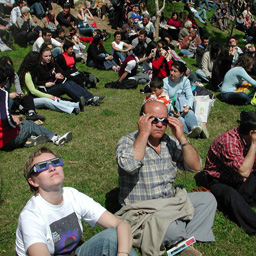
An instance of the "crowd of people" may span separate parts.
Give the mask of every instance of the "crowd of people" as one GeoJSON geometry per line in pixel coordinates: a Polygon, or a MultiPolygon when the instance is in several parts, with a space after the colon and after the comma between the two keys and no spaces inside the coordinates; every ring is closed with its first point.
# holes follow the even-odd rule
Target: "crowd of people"
{"type": "MultiPolygon", "coordinates": [[[[176,244],[193,236],[200,242],[216,241],[212,230],[217,203],[250,235],[256,234],[256,214],[250,207],[256,205],[254,172],[256,155],[256,112],[241,112],[239,126],[220,135],[215,139],[209,149],[203,174],[205,179],[201,185],[212,191],[188,193],[183,186],[174,186],[178,169],[199,172],[202,168],[202,159],[187,138],[200,138],[205,131],[205,124],[198,121],[193,108],[195,90],[199,92],[207,84],[212,91],[220,91],[221,98],[226,104],[241,105],[251,104],[256,89],[256,76],[255,54],[256,32],[250,6],[246,2],[198,1],[187,1],[184,5],[184,12],[173,12],[167,20],[162,13],[159,26],[160,39],[156,39],[156,17],[147,10],[147,3],[143,1],[115,0],[86,1],[78,6],[77,15],[71,15],[71,9],[76,7],[73,1],[57,1],[63,9],[58,13],[54,13],[51,1],[32,1],[20,0],[16,2],[7,0],[0,4],[0,36],[10,50],[15,50],[13,42],[24,48],[31,45],[32,49],[23,60],[17,72],[15,72],[12,58],[0,57],[0,150],[10,151],[23,146],[30,147],[51,142],[59,147],[73,139],[71,130],[62,135],[41,126],[47,117],[38,114],[36,109],[44,108],[75,115],[83,112],[86,105],[96,106],[103,102],[104,96],[94,96],[89,90],[97,87],[98,79],[93,73],[84,72],[75,65],[79,60],[89,67],[118,73],[116,88],[141,84],[145,86],[140,92],[147,94],[139,113],[138,130],[122,137],[117,143],[116,152],[120,188],[119,197],[120,210],[114,215],[86,195],[72,188],[63,187],[64,175],[63,168],[64,160],[46,147],[38,148],[27,160],[24,169],[24,175],[34,195],[21,212],[16,233],[16,254],[20,256],[27,255],[57,255],[64,254],[81,256],[88,255],[138,255],[132,247],[138,247],[142,255],[159,255],[176,244]],[[244,33],[244,47],[240,48],[235,38],[229,38],[226,46],[211,41],[211,37],[203,27],[209,22],[223,31],[229,30],[232,23],[244,33]],[[95,15],[103,21],[107,18],[115,31],[110,53],[104,48],[104,41],[109,40],[109,32],[98,29],[94,19],[95,15]],[[83,231],[81,219],[93,226],[98,224],[106,229],[82,244],[80,243],[83,231]],[[187,64],[185,58],[194,58],[197,66],[195,74],[187,64]],[[211,9],[217,10],[210,19],[206,16],[211,9]],[[167,127],[172,133],[173,137],[166,134],[167,127]],[[69,99],[63,100],[62,95],[67,95],[69,99]],[[13,83],[16,90],[11,89],[13,83]]],[[[203,255],[191,246],[182,251],[180,255],[203,255]]]]}

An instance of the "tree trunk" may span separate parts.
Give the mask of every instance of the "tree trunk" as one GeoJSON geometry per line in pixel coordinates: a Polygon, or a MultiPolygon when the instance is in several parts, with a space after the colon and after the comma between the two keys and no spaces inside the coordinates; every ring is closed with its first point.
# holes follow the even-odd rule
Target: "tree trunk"
{"type": "Polygon", "coordinates": [[[155,26],[156,32],[156,36],[155,40],[157,41],[159,37],[159,29],[160,19],[162,12],[165,7],[165,0],[163,0],[163,5],[161,9],[159,11],[159,0],[155,0],[155,4],[156,16],[155,26]]]}

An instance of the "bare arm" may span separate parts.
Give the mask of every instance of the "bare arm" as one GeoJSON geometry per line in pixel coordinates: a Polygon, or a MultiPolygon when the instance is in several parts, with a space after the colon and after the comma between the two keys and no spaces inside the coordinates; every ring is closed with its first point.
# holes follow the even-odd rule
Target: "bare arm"
{"type": "Polygon", "coordinates": [[[34,243],[36,244],[32,244],[28,249],[28,251],[27,251],[29,256],[50,256],[50,254],[48,249],[46,245],[47,244],[41,243],[34,243]]]}
{"type": "Polygon", "coordinates": [[[124,72],[121,77],[120,77],[118,81],[121,82],[125,79],[128,74],[128,72],[124,72]]]}
{"type": "Polygon", "coordinates": [[[124,221],[118,218],[111,213],[107,211],[105,211],[101,216],[98,221],[98,224],[105,228],[116,228],[117,232],[118,252],[127,252],[129,255],[132,245],[132,236],[130,226],[124,221]]]}
{"type": "Polygon", "coordinates": [[[250,174],[252,169],[255,162],[256,148],[256,130],[250,132],[253,134],[251,136],[251,144],[248,152],[241,167],[238,170],[238,171],[241,176],[246,178],[249,177],[250,174]]]}
{"type": "MultiPolygon", "coordinates": [[[[183,158],[186,166],[190,169],[194,171],[200,171],[201,169],[201,164],[200,159],[198,154],[194,148],[191,144],[187,144],[187,145],[182,147],[183,158]]],[[[168,124],[171,129],[173,134],[177,139],[181,145],[187,142],[188,141],[183,131],[183,126],[182,124],[177,118],[168,116],[168,124]]]]}

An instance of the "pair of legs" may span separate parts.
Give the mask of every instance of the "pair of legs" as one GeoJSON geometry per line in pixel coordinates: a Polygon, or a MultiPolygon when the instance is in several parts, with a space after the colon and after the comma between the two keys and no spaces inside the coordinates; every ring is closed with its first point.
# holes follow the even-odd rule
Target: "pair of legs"
{"type": "Polygon", "coordinates": [[[78,84],[71,80],[68,80],[64,83],[55,85],[47,88],[47,92],[52,95],[59,97],[62,95],[67,94],[70,98],[76,102],[78,102],[79,101],[81,96],[83,96],[85,100],[85,104],[86,103],[91,99],[93,98],[93,95],[84,88],[78,85],[78,84]]]}
{"type": "MultiPolygon", "coordinates": [[[[110,228],[112,229],[107,229],[97,234],[87,241],[82,244],[81,246],[76,249],[75,254],[78,256],[88,256],[103,255],[108,256],[117,255],[117,233],[115,228],[110,228]]],[[[130,253],[129,251],[129,256],[137,256],[137,254],[133,248],[132,248],[130,253]]]]}
{"type": "MultiPolygon", "coordinates": [[[[188,113],[185,114],[183,113],[182,112],[178,118],[179,120],[183,125],[183,127],[184,133],[188,134],[192,129],[193,127],[198,125],[198,123],[194,113],[192,110],[189,110],[188,113]]],[[[169,113],[169,115],[173,116],[173,114],[169,113]]]]}
{"type": "Polygon", "coordinates": [[[36,108],[48,108],[55,111],[69,113],[67,114],[72,114],[75,108],[79,108],[79,102],[72,102],[66,101],[59,99],[58,101],[52,100],[48,98],[34,98],[34,103],[36,108]]]}
{"type": "Polygon", "coordinates": [[[197,77],[203,81],[208,82],[210,81],[208,77],[206,75],[202,69],[197,69],[196,72],[197,77]]]}
{"type": "Polygon", "coordinates": [[[196,11],[198,12],[193,12],[195,17],[202,23],[205,24],[205,21],[203,20],[207,20],[206,12],[205,9],[201,9],[203,10],[198,11],[200,12],[196,11]],[[203,19],[202,20],[201,15],[203,15],[203,19]]]}
{"type": "Polygon", "coordinates": [[[230,93],[222,93],[221,96],[223,101],[229,104],[238,105],[245,105],[250,104],[251,100],[251,97],[250,97],[243,92],[237,92],[239,93],[232,92],[228,92],[230,93]]]}
{"type": "Polygon", "coordinates": [[[36,16],[42,18],[42,17],[45,13],[45,11],[41,3],[37,2],[36,2],[30,6],[30,8],[36,16]]]}
{"type": "Polygon", "coordinates": [[[214,197],[211,193],[207,192],[196,192],[192,193],[188,193],[188,195],[194,208],[194,216],[191,221],[187,222],[181,220],[177,220],[173,222],[168,226],[163,242],[164,246],[168,248],[180,241],[194,236],[197,241],[206,242],[216,241],[215,240],[212,230],[213,223],[216,209],[217,205],[216,201],[214,197]]]}
{"type": "Polygon", "coordinates": [[[19,147],[24,145],[26,143],[27,139],[31,137],[32,135],[36,136],[43,135],[49,140],[47,141],[51,141],[52,139],[56,134],[55,132],[47,129],[41,126],[35,124],[34,122],[30,121],[23,121],[20,125],[20,130],[19,132],[13,140],[4,147],[4,150],[11,150],[19,147]]]}
{"type": "Polygon", "coordinates": [[[195,53],[188,51],[190,50],[185,49],[181,49],[180,52],[181,55],[191,56],[191,58],[194,54],[195,53]]]}
{"type": "Polygon", "coordinates": [[[247,234],[252,235],[256,235],[256,213],[252,210],[250,206],[239,192],[233,187],[223,183],[221,183],[216,180],[213,182],[208,183],[208,187],[211,191],[215,197],[218,203],[218,206],[226,212],[231,219],[234,219],[237,224],[242,227],[247,234]]]}

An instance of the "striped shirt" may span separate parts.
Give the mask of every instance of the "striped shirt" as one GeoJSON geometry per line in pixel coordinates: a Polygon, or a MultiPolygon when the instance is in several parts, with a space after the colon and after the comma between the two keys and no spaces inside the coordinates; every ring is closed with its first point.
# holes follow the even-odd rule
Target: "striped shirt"
{"type": "Polygon", "coordinates": [[[186,170],[185,169],[181,147],[176,139],[165,134],[161,139],[161,152],[159,155],[150,144],[149,141],[147,144],[144,159],[141,161],[134,159],[133,145],[138,135],[138,130],[123,137],[118,141],[116,155],[116,159],[118,164],[119,180],[120,193],[119,194],[119,203],[128,205],[140,201],[160,198],[171,197],[173,193],[173,183],[177,174],[177,167],[182,170],[186,170]]]}

